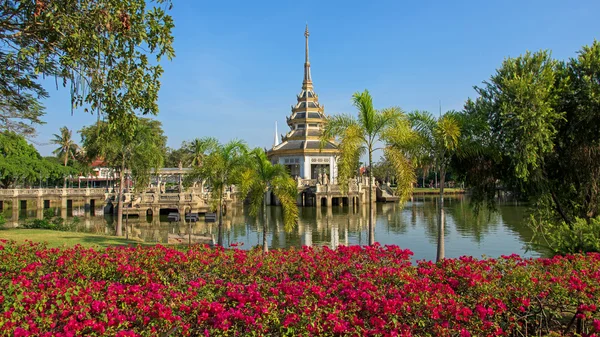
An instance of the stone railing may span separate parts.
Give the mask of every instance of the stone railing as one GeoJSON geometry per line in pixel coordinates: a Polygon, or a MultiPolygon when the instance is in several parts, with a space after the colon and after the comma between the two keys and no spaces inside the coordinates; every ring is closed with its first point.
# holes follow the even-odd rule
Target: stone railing
{"type": "Polygon", "coordinates": [[[159,201],[180,201],[179,194],[170,194],[168,195],[160,195],[159,197],[159,201]]]}
{"type": "Polygon", "coordinates": [[[327,188],[328,186],[328,191],[331,192],[341,192],[341,189],[339,185],[328,185],[327,188]]]}
{"type": "MultiPolygon", "coordinates": [[[[316,185],[316,192],[319,193],[342,193],[342,189],[340,185],[335,184],[332,184],[328,185],[316,185]]],[[[361,185],[354,183],[350,183],[348,187],[348,193],[354,193],[359,192],[365,188],[361,185]]]]}
{"type": "Polygon", "coordinates": [[[299,187],[304,186],[313,186],[317,185],[317,179],[299,179],[298,181],[298,185],[299,187]]]}
{"type": "Polygon", "coordinates": [[[17,197],[21,196],[24,197],[32,197],[55,196],[93,196],[104,195],[106,192],[106,190],[102,188],[65,188],[67,189],[59,188],[55,188],[53,189],[4,189],[0,190],[0,196],[17,197]]]}

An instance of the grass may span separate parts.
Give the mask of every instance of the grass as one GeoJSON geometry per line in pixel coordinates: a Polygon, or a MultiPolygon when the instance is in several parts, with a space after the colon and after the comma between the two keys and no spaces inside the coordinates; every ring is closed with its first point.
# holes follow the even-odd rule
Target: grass
{"type": "MultiPolygon", "coordinates": [[[[414,188],[413,190],[413,194],[439,194],[439,188],[414,188]]],[[[444,193],[447,194],[451,194],[464,193],[465,191],[464,189],[458,188],[444,188],[444,193]]]]}
{"type": "Polygon", "coordinates": [[[79,244],[85,247],[95,247],[104,248],[112,246],[147,244],[141,241],[135,240],[127,240],[123,237],[83,233],[79,232],[68,232],[48,230],[38,229],[2,229],[0,232],[0,239],[13,240],[20,243],[27,241],[38,242],[46,242],[49,247],[73,246],[79,244]]]}

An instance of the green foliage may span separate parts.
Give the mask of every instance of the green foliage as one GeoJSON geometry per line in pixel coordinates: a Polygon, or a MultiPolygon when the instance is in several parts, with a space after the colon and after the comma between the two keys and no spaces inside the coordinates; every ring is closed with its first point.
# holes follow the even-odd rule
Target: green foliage
{"type": "Polygon", "coordinates": [[[509,58],[504,61],[501,68],[497,72],[482,88],[477,87],[476,91],[481,96],[478,102],[487,113],[490,130],[501,148],[502,152],[510,156],[512,160],[512,169],[516,178],[526,181],[531,177],[535,179],[543,160],[544,155],[552,151],[554,138],[557,131],[556,123],[563,118],[563,114],[554,108],[557,98],[557,92],[555,86],[557,78],[556,71],[558,63],[552,59],[549,52],[541,51],[532,54],[528,52],[524,55],[516,58],[509,58]]]}
{"type": "Polygon", "coordinates": [[[250,214],[256,218],[264,206],[265,193],[271,190],[281,203],[283,211],[284,223],[286,231],[291,231],[296,223],[298,217],[297,196],[297,185],[293,178],[291,178],[283,165],[271,163],[262,149],[256,148],[249,155],[247,165],[240,180],[240,194],[242,198],[248,197],[250,204],[250,214]]]}
{"type": "Polygon", "coordinates": [[[60,231],[74,231],[80,221],[78,217],[75,217],[69,222],[62,218],[57,216],[54,216],[53,213],[49,213],[45,212],[43,219],[34,219],[26,221],[22,226],[23,228],[28,229],[44,229],[60,231]]]}
{"type": "Polygon", "coordinates": [[[80,132],[82,136],[82,143],[87,156],[90,160],[101,158],[111,167],[120,173],[120,186],[119,191],[116,236],[122,235],[122,218],[124,183],[125,176],[128,170],[138,188],[144,190],[149,183],[151,171],[162,167],[166,145],[166,138],[163,134],[160,122],[146,118],[141,118],[131,115],[129,119],[120,120],[113,123],[108,123],[100,121],[91,126],[83,128],[80,132]]]}
{"type": "Polygon", "coordinates": [[[132,133],[129,129],[113,128],[108,123],[100,121],[92,126],[85,127],[80,131],[85,152],[89,160],[103,158],[107,165],[116,169],[120,172],[130,170],[133,178],[137,185],[143,188],[149,183],[151,170],[162,167],[166,144],[166,138],[163,134],[161,123],[155,120],[144,118],[137,118],[133,120],[135,126],[132,133]]]}
{"type": "Polygon", "coordinates": [[[466,126],[466,139],[481,144],[482,150],[457,160],[457,166],[465,169],[466,183],[472,187],[474,201],[492,203],[498,186],[520,199],[529,201],[532,206],[532,226],[536,232],[536,244],[548,246],[556,253],[591,249],[595,251],[594,245],[586,243],[586,235],[595,225],[600,211],[600,45],[596,40],[592,45],[583,47],[576,58],[561,62],[551,59],[549,52],[543,51],[505,60],[502,66],[484,87],[476,89],[480,96],[475,101],[469,100],[465,106],[462,119],[466,126]]]}
{"type": "Polygon", "coordinates": [[[534,232],[534,236],[530,244],[534,247],[548,250],[554,254],[564,255],[585,252],[600,252],[600,217],[587,220],[579,218],[575,218],[573,222],[569,224],[563,221],[549,221],[545,219],[538,220],[533,214],[530,219],[530,225],[534,232]]]}
{"type": "Polygon", "coordinates": [[[213,137],[206,137],[202,138],[197,138],[188,143],[189,142],[184,142],[182,147],[185,152],[184,163],[191,167],[196,167],[201,166],[206,155],[219,146],[219,143],[217,139],[213,137]]]}
{"type": "Polygon", "coordinates": [[[159,63],[162,57],[174,58],[172,30],[174,26],[172,18],[165,12],[172,7],[170,0],[157,0],[150,2],[143,0],[122,1],[116,0],[84,0],[80,1],[60,0],[19,1],[9,0],[0,4],[0,79],[0,92],[0,116],[13,119],[0,118],[0,130],[7,129],[30,134],[33,130],[26,122],[39,123],[44,110],[38,100],[48,95],[38,82],[38,76],[54,76],[64,86],[70,88],[72,108],[84,107],[85,111],[107,114],[109,121],[130,121],[135,112],[154,114],[158,112],[157,99],[160,86],[159,78],[163,71],[159,63]]]}
{"type": "MultiPolygon", "coordinates": [[[[387,149],[388,159],[397,161],[392,164],[395,169],[395,176],[401,196],[407,197],[412,189],[415,178],[414,169],[406,170],[406,165],[413,164],[408,160],[406,151],[397,148],[393,150],[389,149],[392,143],[408,143],[412,133],[401,109],[394,107],[377,111],[374,107],[370,92],[366,91],[353,93],[352,101],[358,112],[358,117],[354,118],[348,115],[340,115],[329,117],[326,122],[321,141],[322,146],[329,140],[334,139],[339,143],[338,148],[340,154],[338,160],[338,181],[343,191],[348,192],[349,179],[354,175],[356,164],[359,160],[361,155],[366,153],[368,157],[369,173],[369,184],[371,184],[373,169],[373,154],[377,149],[376,144],[383,143],[387,149]]],[[[369,217],[369,244],[374,244],[374,230],[371,217],[369,217]]],[[[369,197],[369,214],[371,214],[372,202],[371,203],[372,193],[368,193],[369,197]]]]}
{"type": "MultiPolygon", "coordinates": [[[[402,110],[396,107],[379,110],[374,109],[371,94],[366,90],[362,92],[353,94],[353,104],[358,110],[358,118],[354,118],[349,115],[337,115],[328,118],[321,140],[322,144],[333,138],[337,140],[340,153],[338,161],[338,181],[342,188],[347,191],[349,179],[356,175],[356,167],[360,157],[366,153],[369,157],[369,171],[373,172],[372,154],[377,151],[376,144],[381,142],[388,146],[395,143],[405,145],[409,144],[413,136],[408,123],[402,110]]],[[[407,162],[408,154],[404,151],[398,151],[393,158],[398,161],[390,166],[399,169],[392,172],[398,184],[398,189],[410,193],[414,179],[414,170],[408,171],[401,169],[407,162]]]]}
{"type": "Polygon", "coordinates": [[[6,220],[2,214],[0,214],[0,229],[2,229],[6,223],[6,220]]]}
{"type": "Polygon", "coordinates": [[[186,185],[190,185],[192,181],[202,179],[212,188],[212,196],[213,202],[217,202],[213,209],[219,207],[218,245],[222,245],[223,241],[222,221],[223,215],[222,209],[224,188],[232,184],[239,183],[246,159],[247,148],[244,142],[237,140],[233,140],[225,144],[213,144],[210,149],[210,152],[204,155],[202,159],[202,165],[195,167],[192,173],[186,177],[186,185]]]}
{"type": "Polygon", "coordinates": [[[0,188],[7,188],[21,185],[38,186],[40,179],[54,181],[60,180],[69,175],[75,173],[72,168],[64,167],[59,163],[53,160],[42,158],[34,147],[26,141],[24,137],[13,132],[8,131],[0,132],[0,188]]]}
{"type": "Polygon", "coordinates": [[[416,148],[415,159],[419,162],[423,162],[433,166],[439,171],[445,171],[449,164],[452,156],[456,152],[459,147],[459,140],[461,132],[460,125],[455,112],[448,112],[436,120],[431,113],[424,111],[414,111],[409,114],[409,119],[414,130],[417,135],[414,148],[416,148]]]}
{"type": "Polygon", "coordinates": [[[71,159],[75,159],[77,154],[79,150],[79,146],[75,142],[72,137],[72,131],[65,126],[60,128],[60,135],[54,134],[54,138],[49,142],[58,146],[52,153],[59,158],[64,158],[64,166],[67,166],[68,160],[71,159]]]}
{"type": "Polygon", "coordinates": [[[165,159],[164,163],[164,167],[178,167],[179,163],[183,163],[185,162],[185,158],[187,153],[185,148],[183,148],[183,144],[182,143],[182,147],[178,149],[176,149],[168,147],[166,148],[164,157],[165,159]]]}

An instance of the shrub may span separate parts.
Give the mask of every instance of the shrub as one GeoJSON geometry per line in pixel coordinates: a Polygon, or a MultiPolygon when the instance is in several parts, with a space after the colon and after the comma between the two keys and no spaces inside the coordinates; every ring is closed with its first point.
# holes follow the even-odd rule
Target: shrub
{"type": "Polygon", "coordinates": [[[54,216],[50,218],[46,216],[46,211],[43,219],[31,219],[22,224],[23,228],[30,229],[44,229],[62,231],[74,231],[77,225],[80,221],[78,217],[74,217],[71,222],[67,222],[64,218],[54,216]]]}
{"type": "Polygon", "coordinates": [[[567,254],[593,252],[600,252],[600,217],[592,218],[587,220],[585,219],[577,218],[570,224],[563,222],[555,223],[551,221],[538,221],[532,216],[530,221],[534,234],[532,241],[532,246],[548,250],[554,254],[567,254]]]}
{"type": "Polygon", "coordinates": [[[600,328],[598,306],[600,291],[600,254],[576,255],[539,259],[524,259],[514,256],[480,260],[469,257],[411,264],[411,252],[394,246],[341,247],[337,250],[308,248],[271,251],[266,255],[257,250],[246,251],[194,246],[184,252],[159,246],[115,248],[100,250],[85,249],[79,246],[68,249],[49,249],[39,244],[17,244],[0,240],[0,336],[94,335],[99,336],[352,336],[510,336],[571,335],[594,336],[600,328]]]}

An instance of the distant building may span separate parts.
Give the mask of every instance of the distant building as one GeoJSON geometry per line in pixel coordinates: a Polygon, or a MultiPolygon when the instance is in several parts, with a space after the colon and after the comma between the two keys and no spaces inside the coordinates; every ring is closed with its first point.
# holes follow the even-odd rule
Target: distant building
{"type": "Polygon", "coordinates": [[[337,175],[337,161],[338,153],[337,144],[332,140],[327,141],[321,149],[320,141],[325,121],[324,106],[318,102],[318,95],[314,92],[310,69],[308,42],[309,33],[307,25],[305,32],[305,52],[304,75],[301,92],[297,97],[297,103],[291,108],[291,116],[287,118],[287,123],[290,128],[286,135],[282,135],[279,143],[276,126],[273,148],[267,151],[267,155],[274,164],[279,163],[287,167],[292,177],[298,177],[304,179],[317,179],[319,175],[327,174],[327,179],[334,182],[337,175]]]}
{"type": "Polygon", "coordinates": [[[83,187],[88,186],[92,188],[101,188],[110,187],[114,186],[114,182],[119,178],[118,174],[114,169],[107,166],[103,159],[95,159],[90,165],[92,169],[89,175],[85,176],[80,176],[76,179],[72,179],[74,184],[78,184],[83,187]]]}

